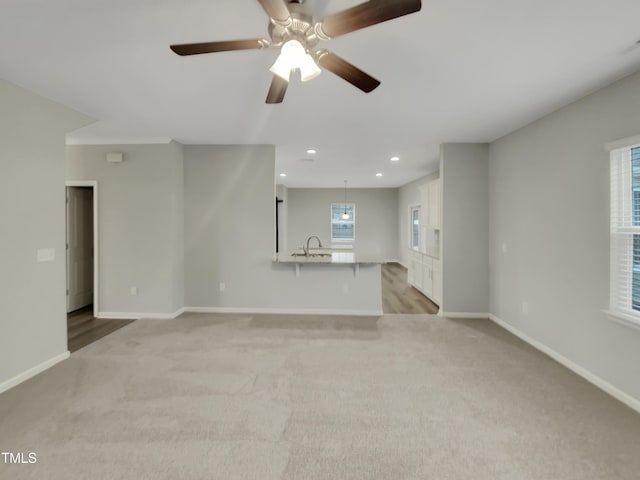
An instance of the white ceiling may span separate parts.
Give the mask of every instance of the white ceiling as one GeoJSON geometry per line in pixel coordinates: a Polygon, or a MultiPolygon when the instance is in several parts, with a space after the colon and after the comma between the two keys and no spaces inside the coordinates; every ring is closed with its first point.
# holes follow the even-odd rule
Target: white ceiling
{"type": "MultiPolygon", "coordinates": [[[[340,187],[347,178],[351,187],[398,186],[436,169],[440,142],[489,142],[549,112],[640,68],[639,0],[423,0],[423,11],[340,37],[322,45],[382,81],[381,87],[367,95],[327,71],[308,83],[292,82],[282,105],[263,104],[272,77],[267,70],[278,54],[276,50],[231,52],[180,58],[168,49],[169,44],[246,38],[267,37],[267,17],[257,0],[0,0],[0,77],[94,117],[98,122],[68,135],[69,143],[145,142],[171,138],[183,143],[243,144],[248,143],[276,144],[276,171],[288,173],[284,183],[292,187],[340,187]],[[309,147],[319,150],[315,162],[302,162],[309,147]],[[398,165],[388,162],[393,153],[402,157],[398,165]]],[[[323,15],[360,3],[349,0],[309,0],[305,3],[323,15]]]]}

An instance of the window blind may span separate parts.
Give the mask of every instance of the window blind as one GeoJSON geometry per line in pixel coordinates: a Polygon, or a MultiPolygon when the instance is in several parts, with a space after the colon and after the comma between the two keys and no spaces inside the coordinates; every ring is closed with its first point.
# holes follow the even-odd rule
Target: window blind
{"type": "Polygon", "coordinates": [[[616,312],[640,318],[640,146],[613,149],[610,153],[611,210],[610,217],[611,248],[610,257],[610,310],[616,312]]]}

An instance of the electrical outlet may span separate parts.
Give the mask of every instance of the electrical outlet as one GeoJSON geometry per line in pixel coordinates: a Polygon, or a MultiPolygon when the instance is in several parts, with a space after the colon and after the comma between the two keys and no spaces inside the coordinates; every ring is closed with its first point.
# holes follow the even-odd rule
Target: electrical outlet
{"type": "Polygon", "coordinates": [[[503,253],[507,253],[508,249],[507,245],[506,243],[502,243],[502,251],[503,253]]]}
{"type": "Polygon", "coordinates": [[[224,282],[220,282],[219,286],[219,290],[220,292],[224,292],[226,288],[226,286],[224,282]]]}
{"type": "Polygon", "coordinates": [[[138,295],[138,291],[137,286],[133,286],[130,288],[130,292],[131,296],[136,296],[138,295]]]}
{"type": "Polygon", "coordinates": [[[344,283],[342,289],[344,294],[348,294],[349,292],[349,285],[346,283],[344,283]]]}
{"type": "Polygon", "coordinates": [[[522,313],[527,314],[529,313],[529,309],[528,302],[524,301],[522,303],[522,313]]]}

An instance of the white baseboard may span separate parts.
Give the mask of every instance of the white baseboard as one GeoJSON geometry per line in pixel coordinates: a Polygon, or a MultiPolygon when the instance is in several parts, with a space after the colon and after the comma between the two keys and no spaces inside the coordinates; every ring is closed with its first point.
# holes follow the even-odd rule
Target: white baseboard
{"type": "Polygon", "coordinates": [[[252,314],[286,314],[309,315],[342,315],[365,316],[383,316],[382,310],[353,310],[345,309],[341,310],[335,309],[303,309],[281,308],[258,308],[214,307],[185,307],[184,312],[211,313],[229,313],[252,314]]]}
{"type": "Polygon", "coordinates": [[[172,313],[153,313],[131,312],[98,312],[97,318],[104,319],[143,319],[141,318],[150,319],[173,319],[185,312],[185,308],[183,307],[172,313]]]}
{"type": "Polygon", "coordinates": [[[458,312],[440,312],[437,314],[444,317],[455,318],[459,318],[480,319],[489,319],[490,315],[489,313],[480,313],[458,312]]]}
{"type": "Polygon", "coordinates": [[[66,351],[27,370],[4,382],[0,383],[0,393],[4,392],[23,382],[44,371],[50,368],[56,364],[70,357],[70,351],[66,351]]]}
{"type": "Polygon", "coordinates": [[[583,378],[602,390],[636,411],[640,413],[640,400],[635,398],[570,360],[549,347],[527,335],[491,313],[488,318],[503,328],[540,351],[583,378]]]}

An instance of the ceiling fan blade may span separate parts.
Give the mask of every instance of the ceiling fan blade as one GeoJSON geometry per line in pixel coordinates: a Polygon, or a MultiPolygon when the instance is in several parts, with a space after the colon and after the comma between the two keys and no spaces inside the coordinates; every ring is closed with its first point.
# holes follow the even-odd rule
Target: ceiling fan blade
{"type": "Polygon", "coordinates": [[[247,39],[245,40],[223,41],[213,42],[171,45],[170,49],[179,55],[184,56],[188,55],[201,54],[239,50],[245,50],[260,49],[269,46],[269,42],[264,39],[247,39]]]}
{"type": "Polygon", "coordinates": [[[283,24],[289,24],[291,20],[290,13],[286,4],[284,0],[258,0],[269,17],[278,23],[283,24]]]}
{"type": "Polygon", "coordinates": [[[421,0],[371,0],[364,3],[329,16],[324,19],[319,26],[322,34],[329,38],[331,38],[364,28],[409,14],[417,12],[421,9],[421,0]]]}
{"type": "Polygon", "coordinates": [[[277,75],[273,75],[272,81],[266,100],[266,104],[275,104],[282,103],[288,86],[288,81],[284,80],[284,79],[277,75]]]}
{"type": "Polygon", "coordinates": [[[319,65],[337,75],[366,93],[369,93],[380,85],[379,81],[338,56],[325,50],[321,50],[316,54],[316,59],[319,65]]]}

